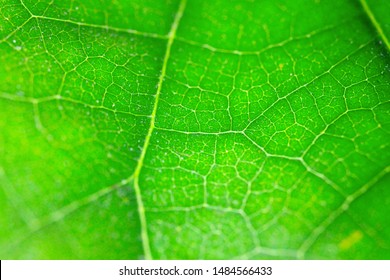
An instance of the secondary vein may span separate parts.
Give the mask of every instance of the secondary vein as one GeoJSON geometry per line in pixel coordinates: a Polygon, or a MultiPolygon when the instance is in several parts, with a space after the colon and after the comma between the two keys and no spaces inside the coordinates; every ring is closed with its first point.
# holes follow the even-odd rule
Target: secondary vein
{"type": "Polygon", "coordinates": [[[388,49],[389,51],[390,49],[390,44],[389,40],[385,34],[381,26],[375,17],[367,3],[366,0],[360,0],[364,10],[368,16],[370,20],[376,29],[378,33],[384,42],[388,49]]]}
{"type": "Polygon", "coordinates": [[[155,127],[155,121],[159,98],[161,93],[162,86],[166,75],[166,71],[168,62],[170,56],[171,48],[175,38],[177,29],[179,25],[180,20],[184,12],[187,0],[181,0],[179,7],[168,35],[168,40],[165,53],[161,72],[159,77],[153,110],[151,116],[151,120],[149,129],[147,133],[140,157],[134,173],[134,186],[138,207],[138,211],[140,219],[141,229],[141,237],[143,245],[144,255],[145,259],[152,259],[152,257],[147,229],[147,225],[146,221],[145,210],[142,198],[139,182],[139,176],[142,169],[145,156],[150,142],[151,136],[155,127]]]}

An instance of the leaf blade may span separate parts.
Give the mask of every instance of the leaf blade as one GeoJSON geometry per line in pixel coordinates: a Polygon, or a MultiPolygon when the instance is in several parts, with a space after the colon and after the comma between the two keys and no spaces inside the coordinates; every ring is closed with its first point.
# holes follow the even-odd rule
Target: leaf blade
{"type": "Polygon", "coordinates": [[[145,3],[146,7],[134,2],[110,7],[105,13],[98,9],[95,14],[88,1],[75,7],[66,3],[3,1],[0,5],[6,23],[0,33],[1,129],[1,182],[0,201],[5,203],[0,224],[8,230],[2,233],[2,245],[12,239],[23,243],[2,247],[1,255],[7,258],[155,258],[159,259],[294,258],[388,258],[389,236],[381,211],[389,206],[385,187],[388,181],[389,148],[387,142],[389,131],[389,54],[383,47],[360,6],[350,1],[286,3],[219,2],[189,1],[179,24],[169,32],[180,4],[176,2],[145,3]],[[368,215],[364,211],[364,203],[377,199],[368,215]],[[136,18],[140,14],[150,10],[150,17],[136,18]]]}

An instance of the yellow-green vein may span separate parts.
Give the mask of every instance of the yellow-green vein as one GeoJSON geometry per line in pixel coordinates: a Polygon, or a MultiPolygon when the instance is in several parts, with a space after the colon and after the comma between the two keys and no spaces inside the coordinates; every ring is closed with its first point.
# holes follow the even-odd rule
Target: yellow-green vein
{"type": "Polygon", "coordinates": [[[360,0],[364,10],[380,36],[383,41],[388,49],[389,51],[390,49],[390,44],[389,40],[382,29],[382,28],[379,23],[376,19],[370,8],[367,3],[366,0],[360,0]]]}
{"type": "Polygon", "coordinates": [[[147,229],[145,210],[143,202],[140,188],[139,183],[139,176],[142,169],[143,164],[144,160],[155,125],[155,121],[159,98],[161,93],[162,86],[166,73],[167,66],[170,55],[172,45],[175,38],[177,29],[181,18],[183,14],[186,4],[186,0],[181,0],[179,7],[169,33],[168,36],[168,40],[165,53],[161,72],[159,78],[155,100],[151,117],[150,126],[146,136],[142,151],[137,165],[134,174],[134,186],[138,207],[138,211],[140,219],[141,229],[141,237],[143,245],[144,255],[145,259],[152,259],[152,257],[147,229]]]}

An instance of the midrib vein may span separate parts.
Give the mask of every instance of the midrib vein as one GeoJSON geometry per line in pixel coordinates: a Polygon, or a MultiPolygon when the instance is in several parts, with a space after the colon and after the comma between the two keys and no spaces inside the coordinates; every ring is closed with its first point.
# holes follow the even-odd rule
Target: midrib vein
{"type": "Polygon", "coordinates": [[[382,29],[381,25],[379,23],[376,19],[370,8],[367,3],[366,0],[360,0],[361,4],[362,4],[363,8],[370,20],[373,25],[384,42],[388,50],[390,50],[390,44],[389,40],[386,35],[382,29]]]}
{"type": "Polygon", "coordinates": [[[179,23],[184,11],[186,4],[187,0],[182,0],[179,5],[179,7],[168,35],[168,39],[161,72],[159,78],[155,100],[151,117],[150,126],[146,136],[145,140],[139,160],[134,173],[134,186],[138,208],[139,218],[140,216],[141,232],[141,237],[143,246],[144,254],[145,259],[152,259],[152,257],[147,229],[147,226],[144,206],[140,187],[139,182],[139,176],[143,166],[144,159],[148,149],[152,133],[155,127],[155,121],[157,109],[162,87],[166,73],[167,66],[170,55],[172,45],[174,41],[179,23]]]}

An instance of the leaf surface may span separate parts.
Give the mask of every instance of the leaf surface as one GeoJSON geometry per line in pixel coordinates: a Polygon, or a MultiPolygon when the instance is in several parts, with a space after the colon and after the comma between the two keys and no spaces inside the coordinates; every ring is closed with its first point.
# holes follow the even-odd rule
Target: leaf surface
{"type": "Polygon", "coordinates": [[[234,258],[255,259],[390,259],[390,230],[387,210],[390,206],[390,137],[390,77],[388,1],[199,1],[62,1],[2,0],[0,4],[0,154],[0,203],[0,259],[230,259],[234,258]]]}

